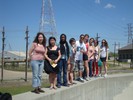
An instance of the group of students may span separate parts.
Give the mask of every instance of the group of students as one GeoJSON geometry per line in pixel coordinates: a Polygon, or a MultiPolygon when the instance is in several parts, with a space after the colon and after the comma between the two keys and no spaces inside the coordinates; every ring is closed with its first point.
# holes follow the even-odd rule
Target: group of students
{"type": "Polygon", "coordinates": [[[101,70],[102,72],[102,67],[97,68],[99,67],[97,66],[102,66],[102,62],[105,70],[104,77],[108,76],[107,75],[107,66],[106,62],[108,58],[108,44],[106,40],[104,39],[103,38],[101,46],[98,45],[98,41],[93,38],[90,38],[89,40],[89,35],[87,34],[81,34],[79,40],[77,41],[73,38],[70,39],[68,43],[67,40],[67,38],[65,34],[61,34],[59,44],[57,45],[55,37],[50,37],[48,40],[48,46],[46,46],[46,38],[42,32],[39,32],[35,38],[29,51],[29,57],[31,64],[33,77],[32,80],[32,85],[34,89],[33,92],[39,94],[40,92],[44,92],[41,88],[41,82],[43,70],[45,70],[46,73],[49,74],[50,89],[57,89],[57,86],[59,89],[62,85],[65,86],[69,86],[76,83],[72,80],[74,80],[74,73],[75,69],[78,69],[78,76],[77,80],[81,82],[84,82],[85,79],[87,81],[91,78],[89,77],[97,76],[95,77],[100,76],[102,75],[101,70]],[[62,72],[63,74],[63,83],[62,80],[62,72]]]}

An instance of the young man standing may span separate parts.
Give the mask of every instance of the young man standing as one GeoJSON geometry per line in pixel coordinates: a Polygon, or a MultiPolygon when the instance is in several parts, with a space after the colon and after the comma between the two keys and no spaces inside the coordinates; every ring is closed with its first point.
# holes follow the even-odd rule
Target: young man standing
{"type": "Polygon", "coordinates": [[[76,40],[76,52],[75,59],[79,72],[79,76],[78,80],[81,82],[84,82],[84,79],[82,78],[82,74],[84,70],[84,67],[83,62],[84,64],[83,59],[83,54],[85,54],[87,50],[86,51],[86,47],[84,43],[84,35],[82,34],[81,33],[80,38],[77,42],[76,40]]]}

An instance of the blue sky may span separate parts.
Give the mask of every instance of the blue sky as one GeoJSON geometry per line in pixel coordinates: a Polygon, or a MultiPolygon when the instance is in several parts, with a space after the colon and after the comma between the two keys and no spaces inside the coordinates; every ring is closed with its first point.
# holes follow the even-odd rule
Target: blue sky
{"type": "MultiPolygon", "coordinates": [[[[72,37],[73,37],[78,40],[81,33],[85,34],[86,33],[90,35],[90,37],[96,37],[96,33],[99,33],[100,37],[101,37],[100,40],[105,39],[109,42],[110,51],[113,51],[113,45],[115,41],[116,43],[120,42],[121,47],[126,45],[127,43],[127,24],[129,23],[133,23],[133,15],[132,11],[133,7],[133,0],[52,0],[53,7],[54,11],[54,15],[56,23],[56,27],[58,35],[58,36],[62,33],[66,33],[68,39],[72,37]]],[[[30,35],[29,42],[30,42],[29,46],[29,48],[36,34],[39,30],[39,26],[41,13],[42,0],[0,0],[0,30],[1,32],[3,26],[5,26],[6,34],[6,38],[5,43],[6,41],[6,46],[5,50],[14,50],[25,51],[25,31],[27,24],[29,27],[29,37],[30,35]]],[[[2,42],[0,40],[0,49],[2,48],[1,44],[2,42]]],[[[2,38],[2,36],[0,33],[0,38],[2,38]]]]}

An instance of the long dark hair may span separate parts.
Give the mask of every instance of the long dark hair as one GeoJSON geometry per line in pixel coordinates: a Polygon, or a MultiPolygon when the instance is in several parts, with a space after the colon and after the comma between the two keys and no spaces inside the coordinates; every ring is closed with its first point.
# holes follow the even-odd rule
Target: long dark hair
{"type": "Polygon", "coordinates": [[[94,38],[91,38],[90,37],[89,43],[91,47],[92,45],[93,42],[94,44],[94,38]],[[93,39],[92,43],[91,41],[93,39]]]}
{"type": "Polygon", "coordinates": [[[66,35],[64,33],[60,35],[60,44],[62,44],[66,43],[66,39],[67,39],[66,35]],[[63,40],[62,42],[62,36],[66,37],[65,38],[64,42],[63,40]]]}
{"type": "Polygon", "coordinates": [[[46,44],[46,39],[45,35],[41,32],[38,32],[33,42],[38,44],[39,43],[38,39],[39,35],[42,35],[43,37],[43,42],[42,43],[45,48],[46,44]]]}
{"type": "MultiPolygon", "coordinates": [[[[105,45],[106,49],[109,48],[108,43],[104,38],[102,41],[102,42],[105,41],[105,45]]],[[[103,47],[103,44],[101,44],[101,47],[103,47]]]]}
{"type": "Polygon", "coordinates": [[[48,47],[51,48],[52,46],[50,42],[51,40],[52,39],[56,41],[56,38],[52,36],[49,38],[49,42],[48,47]]]}
{"type": "Polygon", "coordinates": [[[95,47],[99,45],[99,44],[98,40],[94,40],[94,45],[95,47]],[[95,46],[95,44],[96,44],[96,45],[95,46]]]}
{"type": "Polygon", "coordinates": [[[61,54],[65,54],[67,52],[67,57],[69,57],[69,48],[66,35],[65,34],[61,34],[60,37],[60,48],[61,54]],[[62,42],[62,36],[66,37],[65,38],[64,42],[63,40],[62,42]],[[65,49],[64,44],[66,44],[66,48],[67,50],[66,52],[65,49]]]}

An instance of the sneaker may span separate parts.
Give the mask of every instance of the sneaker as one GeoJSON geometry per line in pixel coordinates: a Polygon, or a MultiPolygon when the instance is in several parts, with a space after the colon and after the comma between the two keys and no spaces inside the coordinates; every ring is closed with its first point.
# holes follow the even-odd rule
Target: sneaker
{"type": "Polygon", "coordinates": [[[79,78],[79,79],[80,82],[84,82],[84,79],[83,78],[79,78]]]}
{"type": "Polygon", "coordinates": [[[107,74],[104,74],[105,79],[107,76],[107,74]]]}
{"type": "Polygon", "coordinates": [[[85,80],[88,81],[90,80],[90,77],[86,77],[85,80]]]}
{"type": "Polygon", "coordinates": [[[61,85],[57,85],[57,88],[61,88],[61,85]]]}
{"type": "Polygon", "coordinates": [[[97,75],[100,77],[102,77],[102,74],[97,75]]]}
{"type": "Polygon", "coordinates": [[[67,87],[71,86],[68,84],[63,84],[63,86],[67,87]]]}

